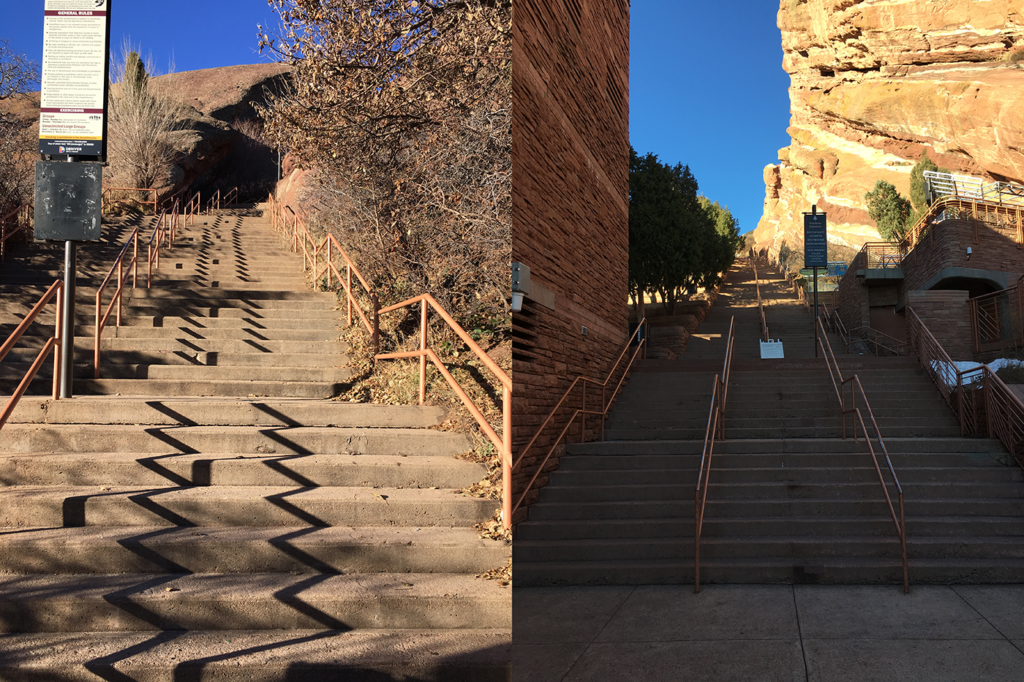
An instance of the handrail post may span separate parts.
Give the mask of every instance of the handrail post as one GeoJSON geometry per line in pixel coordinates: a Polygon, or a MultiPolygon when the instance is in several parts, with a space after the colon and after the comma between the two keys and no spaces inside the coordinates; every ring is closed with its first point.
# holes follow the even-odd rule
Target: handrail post
{"type": "Polygon", "coordinates": [[[100,378],[100,359],[101,351],[100,347],[102,331],[102,288],[97,293],[96,299],[95,312],[94,347],[94,379],[100,378]]]}
{"type": "Polygon", "coordinates": [[[587,388],[588,382],[581,382],[582,395],[581,418],[581,434],[580,443],[586,443],[586,420],[587,422],[586,404],[587,388]]]}
{"type": "Polygon", "coordinates": [[[347,303],[347,322],[348,326],[352,326],[352,311],[353,297],[352,293],[351,264],[346,263],[346,281],[347,303]]]}
{"type": "Polygon", "coordinates": [[[419,380],[419,403],[422,407],[425,401],[426,380],[426,360],[427,336],[428,304],[425,298],[421,302],[420,346],[421,353],[420,357],[419,380]]]}
{"type": "Polygon", "coordinates": [[[908,568],[906,544],[905,512],[904,507],[904,496],[901,489],[898,493],[898,500],[900,520],[902,565],[903,579],[903,586],[905,595],[909,593],[909,585],[908,568]]]}
{"type": "Polygon", "coordinates": [[[379,352],[380,340],[379,321],[379,311],[380,307],[378,298],[376,292],[370,293],[373,311],[373,321],[372,342],[375,356],[379,352]]]}
{"type": "Polygon", "coordinates": [[[57,341],[54,356],[54,361],[52,395],[53,400],[58,400],[60,391],[61,359],[61,355],[60,351],[61,345],[62,316],[63,310],[63,287],[62,285],[57,289],[56,303],[55,328],[54,337],[57,341]]]}
{"type": "Polygon", "coordinates": [[[600,440],[602,443],[605,439],[605,429],[606,417],[609,406],[607,405],[605,400],[606,394],[606,388],[604,384],[602,384],[601,391],[602,391],[601,396],[602,413],[601,418],[601,435],[600,440]]]}
{"type": "Polygon", "coordinates": [[[123,258],[119,258],[117,267],[118,269],[118,278],[117,287],[114,294],[118,297],[118,304],[116,318],[116,326],[120,327],[122,323],[122,299],[121,294],[123,283],[123,258]]]}
{"type": "Polygon", "coordinates": [[[695,491],[694,503],[695,511],[694,545],[695,565],[695,593],[700,593],[700,538],[702,522],[702,512],[700,504],[700,482],[703,477],[703,469],[699,473],[698,487],[695,491]]]}

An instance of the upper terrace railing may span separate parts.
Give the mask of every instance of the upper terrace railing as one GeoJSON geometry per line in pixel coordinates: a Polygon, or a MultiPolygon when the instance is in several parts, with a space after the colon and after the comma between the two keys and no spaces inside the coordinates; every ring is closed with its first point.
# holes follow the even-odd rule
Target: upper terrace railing
{"type": "Polygon", "coordinates": [[[479,346],[452,317],[430,294],[424,294],[381,309],[377,296],[348,255],[332,235],[327,235],[319,244],[311,236],[302,219],[291,208],[280,203],[271,195],[268,200],[273,226],[290,239],[293,250],[303,254],[303,269],[313,271],[315,285],[324,274],[330,287],[334,277],[345,292],[348,310],[348,322],[352,323],[352,310],[356,311],[361,322],[373,339],[375,360],[420,358],[419,403],[424,405],[426,389],[426,368],[428,359],[442,375],[476,421],[487,438],[501,455],[503,476],[502,505],[502,521],[506,529],[511,527],[512,510],[511,479],[511,417],[512,383],[510,378],[479,346]],[[430,309],[462,340],[481,363],[488,368],[502,386],[502,413],[503,433],[500,437],[467,393],[447,369],[429,344],[427,329],[428,316],[430,309]],[[379,315],[418,305],[420,312],[420,349],[413,351],[380,354],[379,349],[379,315]],[[352,285],[353,274],[370,301],[370,309],[365,313],[352,285]],[[346,277],[342,277],[334,262],[335,250],[345,263],[346,277]],[[321,255],[326,263],[320,267],[321,255]]]}
{"type": "Polygon", "coordinates": [[[158,190],[154,188],[125,188],[109,187],[103,190],[101,197],[101,213],[106,211],[109,206],[114,200],[114,192],[129,192],[142,193],[149,196],[149,200],[139,200],[135,203],[145,206],[151,206],[154,213],[159,205],[158,190]]]}
{"type": "Polygon", "coordinates": [[[818,326],[818,344],[827,366],[840,407],[842,423],[842,437],[846,439],[846,416],[852,415],[853,437],[857,442],[857,429],[858,423],[863,434],[894,525],[901,545],[902,569],[904,592],[909,592],[908,564],[907,560],[904,494],[892,464],[884,441],[859,378],[856,374],[844,380],[833,352],[820,317],[815,322],[818,326]],[[882,473],[875,445],[876,443],[882,455],[898,498],[898,515],[893,505],[888,486],[882,473]],[[874,444],[865,424],[864,414],[857,404],[857,394],[859,394],[874,432],[874,444]],[[848,384],[850,400],[846,401],[848,384]]]}
{"type": "Polygon", "coordinates": [[[726,350],[722,373],[715,376],[707,426],[696,486],[694,502],[695,520],[694,536],[695,564],[695,592],[700,592],[700,542],[715,440],[725,438],[725,427],[724,423],[734,346],[735,316],[731,320],[726,342],[726,350]]]}
{"type": "Polygon", "coordinates": [[[1003,205],[1024,207],[1024,186],[1015,183],[997,182],[986,183],[983,179],[978,177],[928,171],[924,171],[927,192],[932,199],[948,197],[970,200],[984,201],[1003,205]]]}
{"type": "Polygon", "coordinates": [[[904,255],[899,245],[886,242],[868,242],[863,245],[851,269],[892,269],[901,267],[904,255]]]}
{"type": "Polygon", "coordinates": [[[1024,404],[987,365],[961,371],[913,310],[908,306],[907,323],[911,343],[917,352],[919,360],[960,422],[962,434],[998,438],[1017,462],[1024,468],[1024,404]]]}
{"type": "Polygon", "coordinates": [[[963,219],[971,219],[974,223],[973,243],[979,243],[979,229],[981,224],[986,224],[1010,236],[1020,249],[1024,247],[1024,207],[1018,204],[994,202],[989,199],[974,199],[949,196],[936,199],[928,209],[908,231],[900,243],[900,248],[904,253],[908,253],[924,240],[932,231],[933,226],[946,220],[963,219]]]}
{"type": "Polygon", "coordinates": [[[27,240],[31,239],[34,220],[34,204],[26,203],[0,217],[0,261],[5,260],[8,249],[8,242],[19,236],[27,240]]]}
{"type": "Polygon", "coordinates": [[[533,475],[520,493],[511,510],[512,515],[522,506],[557,448],[565,441],[570,430],[578,417],[581,421],[580,438],[582,443],[586,438],[586,420],[588,415],[601,417],[601,440],[604,440],[604,428],[607,415],[615,401],[636,359],[643,356],[647,346],[648,326],[646,318],[641,320],[633,334],[622,350],[603,381],[581,376],[576,377],[542,422],[528,443],[520,452],[511,469],[513,474],[526,462],[529,453],[562,409],[573,410],[560,432],[556,436],[539,463],[535,464],[533,475]],[[600,389],[600,396],[597,409],[587,407],[588,388],[594,390],[600,389]],[[619,373],[620,366],[623,370],[610,393],[608,388],[619,373]],[[622,364],[629,351],[635,344],[635,349],[626,364],[622,364]],[[574,409],[573,396],[578,393],[579,397],[578,407],[574,409]]]}

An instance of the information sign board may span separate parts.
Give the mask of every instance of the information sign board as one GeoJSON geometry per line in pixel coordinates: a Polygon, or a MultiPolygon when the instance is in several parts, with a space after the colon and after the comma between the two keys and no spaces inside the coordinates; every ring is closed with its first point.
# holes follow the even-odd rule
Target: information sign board
{"type": "Polygon", "coordinates": [[[38,161],[36,165],[34,214],[34,235],[36,239],[68,241],[95,241],[101,239],[101,207],[102,163],[71,163],[52,161],[38,161]]]}
{"type": "Polygon", "coordinates": [[[44,43],[41,87],[39,149],[41,154],[56,155],[105,157],[107,80],[109,47],[109,0],[45,0],[44,19],[44,43]]]}
{"type": "Polygon", "coordinates": [[[826,213],[804,213],[804,268],[827,268],[827,236],[826,213]]]}

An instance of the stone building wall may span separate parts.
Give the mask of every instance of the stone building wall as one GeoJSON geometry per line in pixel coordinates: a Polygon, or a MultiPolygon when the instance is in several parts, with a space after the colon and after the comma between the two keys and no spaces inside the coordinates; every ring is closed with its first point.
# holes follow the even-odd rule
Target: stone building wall
{"type": "Polygon", "coordinates": [[[907,306],[914,311],[953,361],[973,360],[973,350],[971,337],[970,314],[968,308],[968,292],[961,290],[933,290],[929,291],[910,291],[907,295],[907,306]]]}
{"type": "MultiPolygon", "coordinates": [[[[574,379],[580,375],[603,380],[627,339],[628,213],[628,112],[629,0],[525,0],[516,4],[513,41],[513,259],[529,266],[533,287],[521,313],[513,313],[513,452],[516,458],[574,379]]],[[[517,498],[570,414],[562,409],[541,436],[513,477],[517,498]]],[[[597,403],[595,392],[588,397],[590,407],[597,403]]]]}

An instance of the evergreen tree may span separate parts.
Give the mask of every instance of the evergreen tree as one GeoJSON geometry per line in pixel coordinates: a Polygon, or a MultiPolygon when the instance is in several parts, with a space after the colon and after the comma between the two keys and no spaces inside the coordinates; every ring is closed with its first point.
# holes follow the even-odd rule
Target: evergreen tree
{"type": "Polygon", "coordinates": [[[865,194],[865,199],[871,219],[875,221],[881,237],[888,242],[898,242],[904,238],[911,212],[911,203],[899,194],[894,185],[879,179],[872,191],[865,194]]]}

